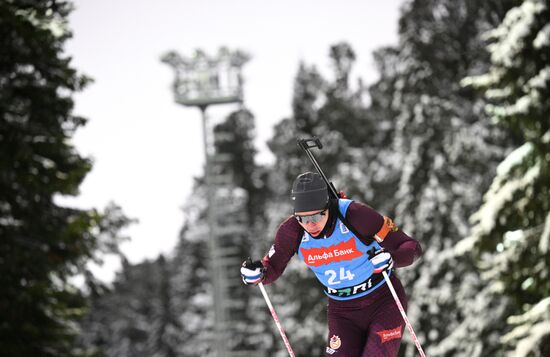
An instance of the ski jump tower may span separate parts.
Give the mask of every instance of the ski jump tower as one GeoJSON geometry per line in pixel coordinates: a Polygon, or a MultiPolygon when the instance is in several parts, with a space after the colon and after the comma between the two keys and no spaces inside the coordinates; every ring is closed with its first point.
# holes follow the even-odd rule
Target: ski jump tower
{"type": "Polygon", "coordinates": [[[181,105],[199,108],[202,114],[202,124],[205,164],[205,176],[207,195],[208,246],[210,253],[210,272],[212,279],[214,310],[213,350],[215,357],[243,357],[252,355],[250,351],[241,351],[231,343],[239,332],[234,329],[239,325],[238,316],[243,314],[239,310],[245,309],[243,299],[236,299],[231,292],[240,284],[240,279],[232,272],[237,272],[242,257],[238,255],[239,250],[234,241],[228,239],[228,230],[232,231],[230,237],[244,236],[243,225],[230,224],[240,221],[239,217],[232,217],[232,222],[227,222],[227,207],[231,205],[233,197],[224,189],[231,184],[231,176],[220,174],[220,167],[233,159],[227,154],[215,154],[214,143],[208,124],[207,108],[213,104],[243,104],[243,83],[241,74],[242,66],[250,59],[247,55],[239,51],[232,52],[225,48],[221,48],[216,56],[209,56],[197,49],[193,57],[185,58],[174,52],[170,52],[162,57],[162,61],[172,67],[175,72],[173,87],[176,102],[181,105]],[[218,212],[217,207],[224,207],[224,212],[218,212]]]}

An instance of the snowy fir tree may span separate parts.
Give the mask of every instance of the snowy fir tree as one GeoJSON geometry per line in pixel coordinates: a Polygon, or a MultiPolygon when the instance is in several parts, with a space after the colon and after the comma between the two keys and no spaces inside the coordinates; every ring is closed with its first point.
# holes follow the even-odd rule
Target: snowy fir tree
{"type": "Polygon", "coordinates": [[[268,320],[265,319],[266,309],[259,290],[253,287],[243,286],[238,265],[248,257],[260,258],[264,248],[263,241],[265,236],[264,223],[265,225],[264,208],[268,197],[265,189],[267,172],[255,163],[256,149],[254,143],[255,123],[253,114],[244,107],[232,113],[221,123],[214,127],[215,152],[228,160],[221,160],[217,165],[216,174],[221,176],[226,175],[231,179],[216,189],[216,196],[221,199],[223,210],[218,222],[223,229],[218,238],[220,246],[233,251],[231,255],[236,265],[227,267],[226,277],[229,281],[230,288],[227,297],[232,299],[233,308],[227,309],[231,324],[230,339],[227,343],[228,350],[239,351],[234,353],[267,353],[275,337],[268,320]]]}
{"type": "Polygon", "coordinates": [[[207,236],[207,221],[205,215],[205,200],[206,194],[204,186],[197,181],[193,196],[184,207],[185,222],[181,232],[175,254],[172,260],[172,274],[170,281],[172,288],[172,293],[171,297],[177,319],[181,328],[178,332],[178,338],[176,348],[179,356],[206,356],[212,351],[211,345],[213,322],[213,315],[211,289],[211,280],[209,276],[208,260],[209,260],[207,236]]]}
{"type": "Polygon", "coordinates": [[[84,356],[88,352],[78,348],[74,338],[79,334],[77,322],[85,313],[88,304],[87,297],[74,283],[74,276],[85,276],[90,290],[101,289],[88,268],[91,261],[99,263],[105,253],[118,253],[119,231],[130,222],[116,205],[110,204],[103,213],[93,209],[82,210],[59,204],[59,196],[77,196],[82,182],[92,167],[92,160],[80,155],[72,143],[73,134],[88,120],[73,114],[73,96],[88,84],[90,79],[78,73],[63,50],[66,42],[72,35],[66,23],[72,7],[67,1],[1,1],[0,6],[0,130],[0,354],[6,356],[84,356]]]}
{"type": "Polygon", "coordinates": [[[521,144],[497,167],[497,174],[484,198],[483,206],[472,217],[474,227],[471,236],[461,242],[456,248],[457,253],[470,252],[474,255],[476,264],[482,272],[483,288],[479,293],[484,299],[481,304],[470,308],[464,324],[473,347],[471,355],[477,356],[496,355],[519,356],[545,356],[550,354],[550,137],[550,6],[546,1],[528,0],[508,12],[502,24],[487,34],[491,56],[491,67],[486,74],[466,79],[464,83],[482,89],[488,102],[485,109],[494,121],[512,131],[520,138],[521,144]],[[490,341],[491,345],[481,343],[496,325],[501,333],[490,341]]]}
{"type": "Polygon", "coordinates": [[[177,320],[177,315],[171,299],[171,292],[169,264],[163,256],[154,261],[147,261],[134,265],[124,261],[122,270],[117,276],[112,289],[104,291],[101,295],[92,297],[92,308],[90,313],[85,319],[82,324],[83,333],[81,337],[81,344],[89,350],[95,350],[96,355],[117,356],[177,356],[177,342],[182,336],[182,328],[177,320]]]}
{"type": "MultiPolygon", "coordinates": [[[[483,98],[472,90],[465,90],[459,83],[468,74],[478,73],[488,66],[489,58],[480,36],[486,30],[498,24],[505,13],[503,2],[448,1],[410,1],[403,9],[399,30],[399,47],[380,50],[376,58],[382,71],[380,80],[368,89],[373,103],[368,113],[381,122],[379,137],[386,138],[386,148],[379,151],[379,157],[373,156],[370,162],[356,167],[374,177],[365,180],[373,189],[382,187],[382,196],[376,192],[367,192],[374,205],[381,203],[382,213],[392,216],[399,227],[420,241],[424,250],[423,258],[413,267],[399,271],[410,297],[409,316],[428,355],[441,355],[439,343],[455,329],[461,319],[460,303],[471,297],[459,294],[461,283],[468,271],[475,277],[474,269],[468,261],[458,261],[449,253],[454,244],[469,233],[468,217],[480,206],[482,194],[488,187],[497,163],[503,158],[510,141],[508,134],[488,121],[484,121],[483,98]],[[379,185],[385,176],[393,185],[379,185]]],[[[412,356],[417,352],[406,333],[400,355],[412,356]]]]}

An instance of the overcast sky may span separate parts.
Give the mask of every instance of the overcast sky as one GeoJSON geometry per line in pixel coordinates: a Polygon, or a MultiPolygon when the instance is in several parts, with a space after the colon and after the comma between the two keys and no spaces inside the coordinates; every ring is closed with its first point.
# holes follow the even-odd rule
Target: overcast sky
{"type": "MultiPolygon", "coordinates": [[[[101,209],[111,200],[119,204],[127,215],[140,221],[125,232],[133,239],[121,247],[132,263],[172,251],[183,222],[182,206],[192,197],[192,179],[201,174],[203,162],[201,118],[199,110],[175,104],[170,86],[174,78],[172,69],[159,61],[163,53],[174,49],[183,56],[192,56],[197,48],[214,55],[220,46],[243,50],[251,55],[251,60],[243,68],[245,83],[245,104],[255,115],[259,163],[270,163],[271,157],[265,143],[272,135],[273,125],[290,115],[293,80],[300,61],[315,65],[327,77],[331,73],[328,51],[331,44],[342,41],[350,43],[357,56],[355,77],[360,76],[369,84],[377,77],[371,54],[378,47],[397,44],[397,21],[402,0],[339,0],[260,1],[256,0],[77,0],[69,22],[74,36],[67,44],[66,53],[73,57],[73,66],[94,79],[94,83],[75,97],[76,104],[75,113],[89,119],[88,125],[77,132],[73,140],[79,152],[94,159],[94,167],[83,183],[80,196],[62,203],[85,208],[95,207],[101,209]]],[[[220,119],[237,107],[226,105],[208,109],[213,120],[220,119]]],[[[98,273],[105,279],[110,280],[117,263],[110,261],[106,269],[98,273]]]]}

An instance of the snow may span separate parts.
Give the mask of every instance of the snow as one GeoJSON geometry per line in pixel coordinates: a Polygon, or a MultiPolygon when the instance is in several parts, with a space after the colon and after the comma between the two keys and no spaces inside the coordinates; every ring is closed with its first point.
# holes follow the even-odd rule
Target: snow
{"type": "Polygon", "coordinates": [[[550,322],[546,321],[529,327],[529,335],[525,338],[519,341],[517,345],[516,349],[513,353],[513,356],[518,357],[525,357],[530,356],[532,352],[538,350],[536,346],[540,344],[543,337],[550,334],[550,322]]]}
{"type": "Polygon", "coordinates": [[[548,254],[550,249],[550,213],[548,213],[546,217],[546,218],[542,234],[540,239],[539,246],[540,251],[544,254],[548,254]]]}
{"type": "Polygon", "coordinates": [[[523,230],[519,229],[521,230],[509,231],[504,234],[504,245],[506,246],[510,246],[516,242],[517,242],[525,238],[525,234],[523,230]]]}
{"type": "Polygon", "coordinates": [[[537,75],[530,79],[528,83],[527,84],[526,89],[545,89],[547,86],[546,82],[550,81],[550,66],[547,66],[541,70],[537,75]]]}
{"type": "Polygon", "coordinates": [[[516,316],[512,316],[508,318],[508,323],[515,324],[523,324],[528,322],[532,322],[544,317],[544,315],[550,315],[550,297],[549,297],[542,300],[525,313],[521,315],[516,316]]]}
{"type": "Polygon", "coordinates": [[[545,46],[550,46],[550,24],[546,24],[543,28],[537,35],[537,36],[534,41],[533,44],[536,49],[540,49],[545,46]]]}
{"type": "MultiPolygon", "coordinates": [[[[496,88],[488,89],[485,93],[485,97],[488,99],[493,100],[498,99],[505,98],[509,96],[513,93],[513,90],[511,86],[507,86],[503,88],[496,88]]],[[[493,71],[493,75],[489,78],[493,79],[493,83],[500,81],[500,77],[496,75],[496,71],[493,71]]]]}
{"type": "Polygon", "coordinates": [[[504,161],[500,163],[497,167],[497,176],[505,176],[510,172],[512,168],[518,165],[533,151],[534,147],[532,143],[527,142],[513,151],[506,157],[504,161]]]}
{"type": "Polygon", "coordinates": [[[50,31],[54,37],[60,37],[64,35],[69,32],[66,21],[58,16],[52,17],[52,10],[47,10],[44,17],[42,16],[38,16],[37,11],[33,9],[18,9],[16,12],[17,15],[24,17],[34,25],[42,29],[50,31]]]}
{"type": "Polygon", "coordinates": [[[522,282],[521,286],[522,290],[526,290],[530,287],[535,283],[534,279],[531,277],[528,278],[522,282]]]}
{"type": "Polygon", "coordinates": [[[529,34],[535,20],[536,15],[544,10],[545,6],[538,1],[532,0],[527,0],[519,7],[511,9],[507,14],[501,26],[489,33],[488,37],[500,39],[499,42],[489,45],[489,49],[491,53],[491,58],[494,64],[501,64],[507,67],[512,67],[517,59],[517,55],[525,45],[525,37],[529,34]]]}
{"type": "Polygon", "coordinates": [[[520,190],[524,190],[534,182],[540,174],[540,163],[533,165],[523,176],[507,179],[505,177],[509,170],[520,163],[524,158],[532,152],[532,144],[527,143],[513,152],[497,167],[497,175],[484,198],[485,202],[481,209],[471,217],[471,222],[479,222],[472,231],[472,235],[455,246],[455,253],[459,254],[472,247],[480,236],[489,232],[493,229],[498,221],[499,214],[507,204],[513,199],[513,195],[520,190]]]}
{"type": "Polygon", "coordinates": [[[516,346],[515,351],[509,355],[516,357],[526,357],[533,351],[538,349],[536,346],[542,342],[542,338],[550,334],[550,296],[539,302],[522,315],[512,316],[508,318],[507,322],[512,325],[517,325],[514,329],[501,338],[501,342],[516,346]]]}
{"type": "Polygon", "coordinates": [[[484,87],[489,85],[495,82],[498,78],[494,72],[492,72],[485,74],[476,76],[472,76],[462,79],[460,83],[464,87],[471,86],[471,85],[484,87]]]}

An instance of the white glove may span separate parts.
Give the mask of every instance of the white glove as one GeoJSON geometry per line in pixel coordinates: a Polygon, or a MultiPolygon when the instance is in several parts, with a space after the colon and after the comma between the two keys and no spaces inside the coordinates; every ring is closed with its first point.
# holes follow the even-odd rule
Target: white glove
{"type": "Polygon", "coordinates": [[[260,260],[252,262],[250,258],[243,262],[240,270],[243,283],[247,285],[252,284],[257,284],[263,280],[264,274],[265,269],[263,265],[260,260]]]}
{"type": "Polygon", "coordinates": [[[374,273],[380,273],[384,271],[390,270],[393,266],[393,260],[390,254],[383,249],[381,249],[374,253],[374,254],[370,259],[370,260],[374,266],[374,273]]]}

